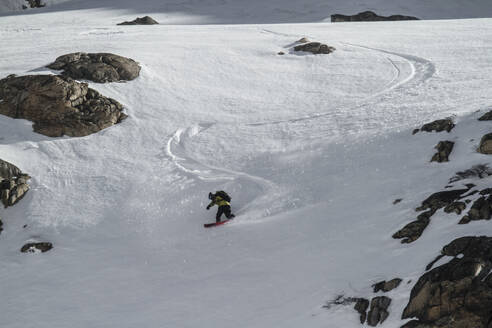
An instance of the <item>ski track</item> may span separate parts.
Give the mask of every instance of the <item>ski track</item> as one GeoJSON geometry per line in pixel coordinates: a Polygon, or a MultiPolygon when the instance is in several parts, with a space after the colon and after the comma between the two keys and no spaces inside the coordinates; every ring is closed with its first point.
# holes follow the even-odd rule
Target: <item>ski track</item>
{"type": "MultiPolygon", "coordinates": [[[[195,178],[205,181],[235,180],[239,178],[244,178],[259,186],[262,191],[263,195],[257,197],[254,201],[260,198],[267,199],[272,192],[279,196],[280,187],[269,180],[242,172],[212,166],[193,159],[186,152],[186,143],[193,142],[193,138],[217,124],[218,123],[200,123],[190,127],[177,129],[167,142],[166,153],[176,167],[190,178],[195,178]]],[[[436,71],[435,66],[431,61],[417,56],[368,47],[361,45],[342,43],[343,45],[369,51],[376,52],[383,56],[394,69],[395,73],[393,79],[384,85],[382,90],[371,95],[354,105],[351,109],[356,109],[364,107],[376,102],[382,101],[382,96],[388,97],[395,93],[396,97],[402,92],[417,88],[433,76],[436,71]],[[410,74],[402,74],[403,68],[396,63],[403,61],[410,69],[410,74]]],[[[254,127],[285,123],[289,124],[326,117],[332,115],[332,111],[289,119],[264,122],[248,123],[243,125],[254,127]]],[[[286,210],[286,204],[290,200],[286,200],[281,204],[277,204],[276,208],[265,214],[266,216],[279,213],[286,210]]],[[[237,211],[237,215],[246,211],[251,207],[252,201],[237,211]]],[[[262,29],[263,32],[284,36],[294,36],[262,29]]]]}
{"type": "MultiPolygon", "coordinates": [[[[385,56],[386,60],[395,68],[395,78],[384,86],[383,90],[376,92],[365,99],[356,103],[353,107],[347,109],[352,110],[367,106],[375,102],[380,102],[380,97],[389,95],[392,91],[399,92],[403,92],[417,87],[424,83],[434,75],[436,71],[435,65],[431,61],[417,56],[393,52],[360,45],[345,43],[341,43],[344,45],[367,50],[377,52],[385,56]],[[401,59],[409,65],[411,72],[408,76],[403,76],[401,68],[396,64],[395,59],[401,59]]],[[[332,111],[283,120],[249,123],[248,126],[261,126],[286,123],[294,123],[302,121],[317,119],[332,115],[332,111]]]]}

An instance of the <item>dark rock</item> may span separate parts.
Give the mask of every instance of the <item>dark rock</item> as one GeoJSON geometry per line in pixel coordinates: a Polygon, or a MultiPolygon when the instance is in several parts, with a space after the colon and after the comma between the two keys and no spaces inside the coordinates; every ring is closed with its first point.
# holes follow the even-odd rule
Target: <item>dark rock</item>
{"type": "Polygon", "coordinates": [[[68,76],[74,79],[84,79],[100,83],[132,80],[138,77],[141,69],[137,62],[132,59],[108,53],[87,53],[79,52],[65,55],[58,57],[54,62],[46,67],[57,70],[63,70],[63,75],[68,76]]]}
{"type": "Polygon", "coordinates": [[[385,296],[374,297],[371,301],[371,307],[367,316],[367,324],[371,326],[375,326],[379,323],[383,323],[389,315],[388,308],[391,303],[391,299],[385,296]]]}
{"type": "Polygon", "coordinates": [[[402,319],[415,317],[419,319],[407,323],[404,327],[422,327],[434,328],[438,327],[455,328],[471,327],[469,328],[488,328],[492,318],[492,276],[488,275],[492,267],[492,237],[463,237],[455,240],[442,249],[442,255],[455,256],[452,260],[427,272],[420,277],[418,281],[412,289],[409,302],[402,315],[402,319]],[[458,254],[464,255],[459,259],[458,254]]]}
{"type": "Polygon", "coordinates": [[[454,202],[444,208],[444,210],[447,214],[448,213],[454,212],[459,215],[462,211],[466,209],[466,205],[465,202],[454,202]]]}
{"type": "Polygon", "coordinates": [[[354,307],[354,308],[360,315],[360,321],[362,325],[365,322],[367,315],[366,313],[369,306],[369,300],[362,298],[358,298],[354,307]]]}
{"type": "Polygon", "coordinates": [[[442,191],[433,194],[423,201],[420,207],[415,210],[420,211],[430,209],[435,211],[441,208],[451,204],[456,200],[459,199],[462,194],[466,193],[470,189],[458,189],[456,190],[442,191]]]}
{"type": "MultiPolygon", "coordinates": [[[[40,0],[24,0],[29,4],[30,8],[38,8],[45,7],[46,5],[45,3],[40,0]]],[[[27,9],[27,6],[25,5],[23,5],[23,9],[27,9]]]]}
{"type": "Polygon", "coordinates": [[[102,96],[97,91],[90,89],[86,83],[79,83],[68,77],[49,75],[29,75],[31,76],[11,77],[0,80],[0,98],[4,100],[0,104],[0,114],[6,115],[13,118],[22,118],[34,122],[33,127],[34,131],[51,137],[57,137],[65,135],[72,136],[84,136],[94,133],[118,123],[127,117],[122,111],[122,105],[113,99],[102,96]]]}
{"type": "Polygon", "coordinates": [[[117,24],[118,25],[152,25],[159,24],[158,22],[153,19],[149,16],[144,16],[146,17],[136,18],[135,20],[131,21],[127,21],[117,24]]]}
{"type": "Polygon", "coordinates": [[[449,160],[449,156],[452,151],[454,146],[454,142],[448,141],[440,141],[435,147],[435,148],[438,152],[434,154],[431,160],[432,163],[434,161],[439,163],[444,162],[448,162],[449,160]]]}
{"type": "Polygon", "coordinates": [[[490,111],[481,116],[478,120],[481,121],[488,121],[492,120],[492,111],[490,111]]]}
{"type": "Polygon", "coordinates": [[[394,15],[389,16],[385,17],[386,16],[380,16],[375,13],[371,11],[366,11],[353,15],[345,15],[337,14],[331,15],[331,22],[348,22],[371,21],[388,21],[411,20],[418,20],[418,18],[412,16],[394,15]]]}
{"type": "Polygon", "coordinates": [[[403,279],[397,278],[395,278],[389,281],[382,281],[377,283],[373,285],[372,286],[375,293],[380,292],[378,291],[388,292],[398,287],[400,284],[402,280],[403,279]]]}
{"type": "Polygon", "coordinates": [[[21,252],[25,253],[29,253],[46,252],[52,249],[53,247],[52,243],[46,242],[38,242],[34,243],[30,243],[26,244],[21,248],[21,252]]]}
{"type": "Polygon", "coordinates": [[[412,131],[412,135],[414,135],[420,131],[420,129],[415,129],[412,131]]]}
{"type": "Polygon", "coordinates": [[[401,199],[395,199],[393,202],[394,205],[399,203],[403,200],[401,199]]]}
{"type": "Polygon", "coordinates": [[[285,55],[285,53],[281,51],[276,54],[280,55],[285,55]]]}
{"type": "Polygon", "coordinates": [[[490,133],[485,135],[481,138],[481,139],[479,147],[477,151],[480,153],[485,154],[492,154],[492,133],[490,133]]]}
{"type": "Polygon", "coordinates": [[[482,195],[488,195],[492,194],[492,188],[486,188],[484,189],[479,192],[481,196],[482,195]]]}
{"type": "Polygon", "coordinates": [[[466,224],[471,221],[480,220],[490,220],[492,212],[492,196],[487,197],[483,196],[475,200],[468,213],[460,220],[459,224],[466,224]]]}
{"type": "Polygon", "coordinates": [[[420,131],[431,132],[433,131],[438,132],[447,131],[448,133],[453,129],[455,125],[451,119],[440,119],[442,120],[437,120],[430,123],[425,124],[421,127],[420,131]]]}
{"type": "Polygon", "coordinates": [[[489,168],[487,164],[478,164],[480,165],[476,165],[469,169],[462,171],[457,172],[455,176],[450,179],[449,183],[452,183],[461,180],[472,178],[477,178],[482,179],[491,175],[492,175],[492,169],[489,168]]]}
{"type": "Polygon", "coordinates": [[[393,234],[392,238],[397,239],[403,239],[400,243],[410,243],[416,240],[420,237],[427,226],[431,220],[428,218],[422,218],[411,222],[406,225],[400,230],[393,234]]]}
{"type": "Polygon", "coordinates": [[[3,230],[3,223],[1,219],[0,217],[0,235],[3,230]]]}
{"type": "Polygon", "coordinates": [[[0,159],[0,198],[4,206],[5,207],[12,206],[22,199],[29,189],[27,182],[30,178],[29,175],[22,173],[20,169],[13,165],[7,162],[0,159]]]}
{"type": "Polygon", "coordinates": [[[314,54],[328,54],[336,50],[335,49],[335,48],[319,42],[311,42],[303,44],[294,47],[294,51],[299,51],[310,52],[314,54]]]}

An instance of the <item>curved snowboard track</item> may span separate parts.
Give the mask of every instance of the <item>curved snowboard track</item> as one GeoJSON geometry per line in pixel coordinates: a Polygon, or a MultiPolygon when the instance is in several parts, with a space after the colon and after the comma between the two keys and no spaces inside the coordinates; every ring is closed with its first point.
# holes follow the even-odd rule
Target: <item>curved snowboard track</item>
{"type": "MultiPolygon", "coordinates": [[[[197,178],[204,181],[226,181],[233,182],[240,179],[247,184],[254,184],[259,196],[250,200],[238,210],[237,214],[248,212],[252,207],[253,200],[256,206],[264,203],[269,210],[253,216],[261,219],[287,210],[291,201],[286,195],[285,191],[281,192],[280,187],[271,181],[260,177],[241,172],[209,165],[194,159],[186,153],[186,143],[193,142],[193,138],[211,128],[218,123],[200,123],[187,128],[180,128],[168,139],[166,149],[167,155],[178,169],[191,178],[197,178]]],[[[382,90],[369,96],[348,110],[366,107],[376,102],[380,102],[387,98],[418,87],[424,83],[433,76],[436,70],[434,64],[430,61],[417,56],[399,53],[352,44],[343,43],[348,46],[369,51],[377,52],[383,56],[394,69],[395,73],[393,79],[384,85],[382,90]]],[[[247,123],[243,125],[254,127],[284,123],[294,123],[321,118],[332,115],[332,111],[318,114],[284,120],[271,121],[267,122],[247,123]]]]}
{"type": "MultiPolygon", "coordinates": [[[[267,199],[267,195],[280,195],[280,188],[272,182],[263,178],[245,173],[223,168],[219,168],[214,166],[202,163],[190,157],[186,152],[186,143],[191,142],[194,137],[215,125],[215,123],[202,123],[186,128],[180,128],[168,139],[166,150],[167,155],[176,166],[180,170],[191,178],[197,178],[204,181],[216,181],[217,183],[227,181],[235,181],[239,180],[244,181],[243,184],[253,184],[259,189],[258,196],[247,203],[236,211],[236,214],[240,214],[249,210],[252,206],[252,202],[259,203],[271,203],[272,199],[267,199]]],[[[277,207],[261,214],[253,215],[260,218],[281,212],[281,208],[277,207]]]]}
{"type": "MultiPolygon", "coordinates": [[[[365,99],[356,103],[354,107],[347,109],[355,109],[367,106],[373,103],[381,101],[380,97],[390,95],[394,92],[398,93],[418,87],[432,77],[436,71],[435,65],[430,61],[424,58],[408,54],[399,53],[360,45],[346,43],[342,43],[343,45],[366,50],[376,52],[385,57],[389,64],[393,66],[395,71],[395,77],[382,88],[384,89],[369,96],[365,99]],[[410,68],[410,74],[406,75],[403,74],[404,68],[397,64],[402,61],[410,68]]],[[[286,123],[290,123],[321,118],[327,116],[332,115],[332,111],[283,120],[249,123],[248,126],[259,126],[286,123]]]]}

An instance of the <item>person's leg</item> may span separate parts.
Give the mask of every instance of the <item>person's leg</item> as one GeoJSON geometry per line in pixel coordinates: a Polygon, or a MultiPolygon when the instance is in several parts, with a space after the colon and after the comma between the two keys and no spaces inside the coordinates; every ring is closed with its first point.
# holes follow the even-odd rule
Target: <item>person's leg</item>
{"type": "Polygon", "coordinates": [[[229,219],[231,219],[235,217],[235,215],[231,213],[231,209],[229,205],[225,206],[224,207],[224,212],[225,216],[229,219]]]}
{"type": "Polygon", "coordinates": [[[224,212],[224,206],[219,206],[218,209],[216,217],[216,222],[218,223],[220,222],[220,218],[221,216],[224,212]]]}

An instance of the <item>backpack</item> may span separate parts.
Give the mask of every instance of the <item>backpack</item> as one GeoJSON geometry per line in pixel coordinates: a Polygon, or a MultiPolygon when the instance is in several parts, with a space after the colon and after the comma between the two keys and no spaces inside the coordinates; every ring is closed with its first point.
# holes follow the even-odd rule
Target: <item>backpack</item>
{"type": "Polygon", "coordinates": [[[220,190],[221,191],[216,191],[215,195],[220,197],[226,201],[229,202],[231,201],[231,197],[224,191],[220,190]]]}

